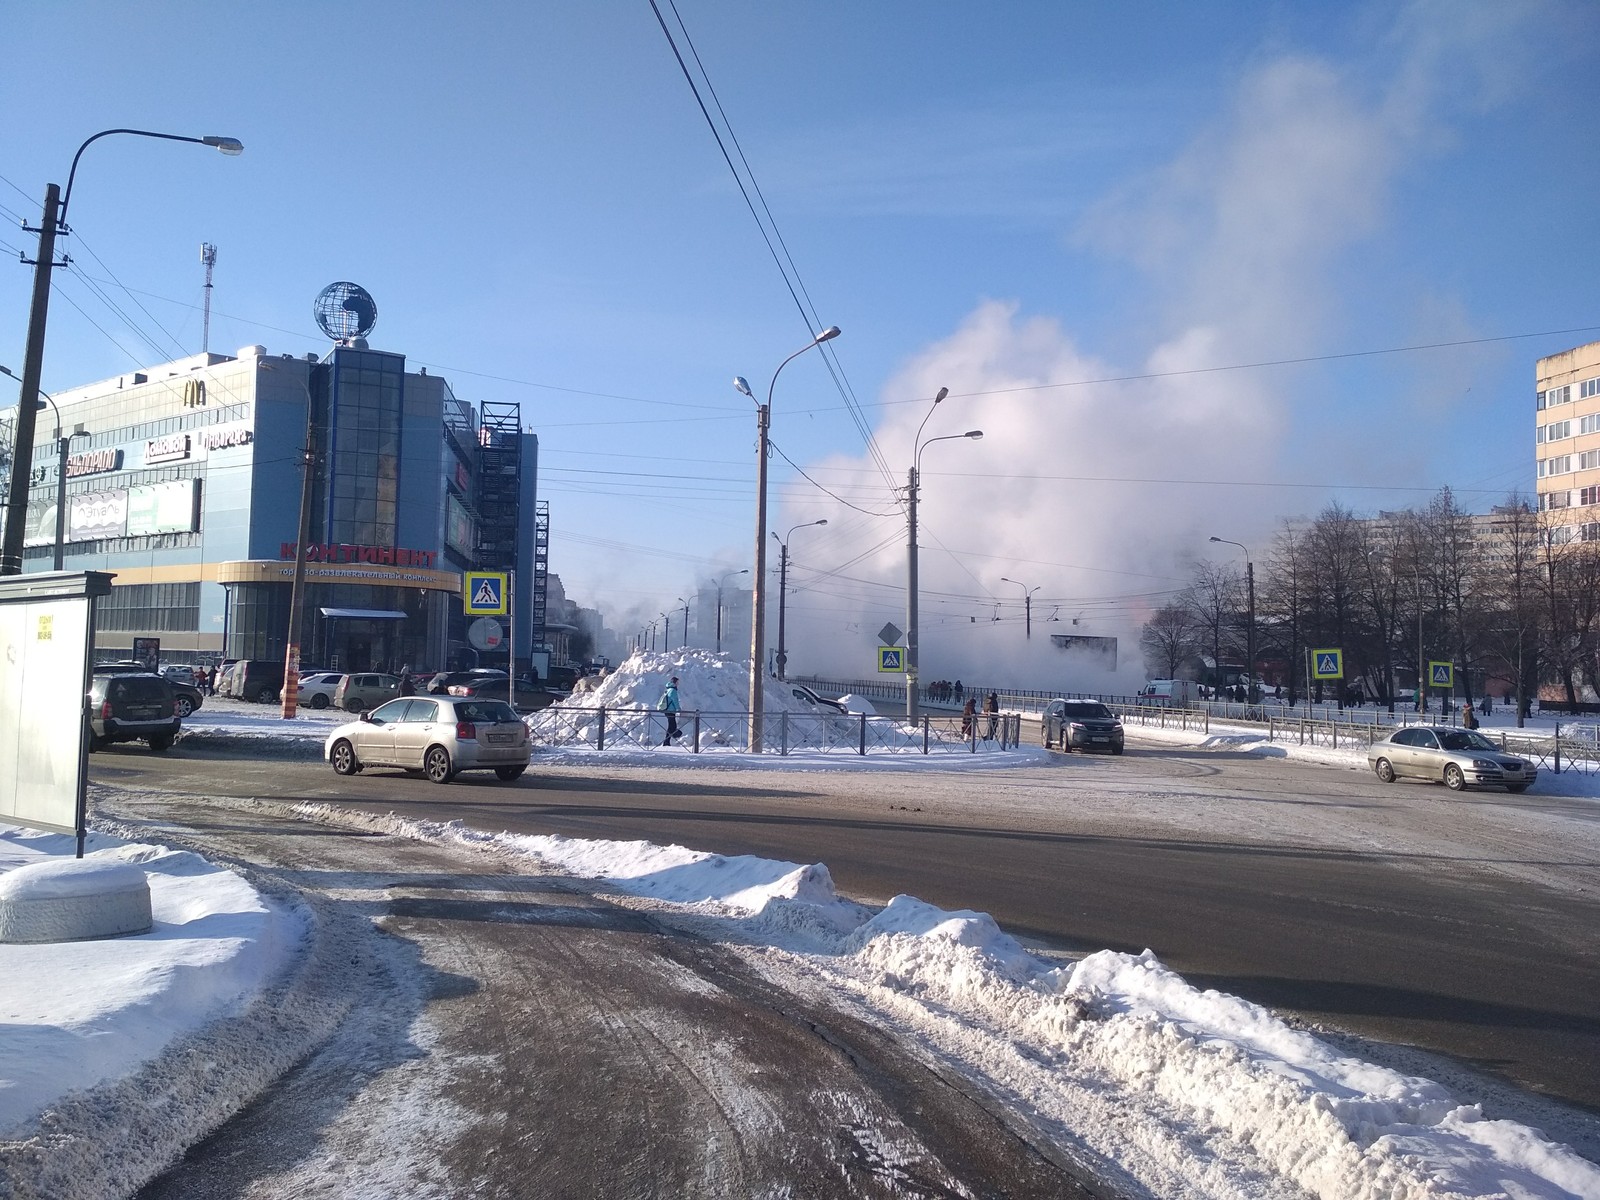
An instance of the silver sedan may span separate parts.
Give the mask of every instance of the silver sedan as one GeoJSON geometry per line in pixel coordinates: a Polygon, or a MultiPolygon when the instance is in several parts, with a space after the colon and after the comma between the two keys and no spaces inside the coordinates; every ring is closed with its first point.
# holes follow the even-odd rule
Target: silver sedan
{"type": "Polygon", "coordinates": [[[1506,752],[1478,731],[1445,726],[1413,726],[1397,730],[1387,738],[1373,743],[1369,750],[1369,764],[1380,779],[1386,783],[1401,778],[1415,778],[1444,783],[1453,790],[1462,790],[1470,785],[1501,786],[1514,793],[1525,792],[1538,776],[1535,764],[1506,752]]]}
{"type": "Polygon", "coordinates": [[[350,776],[370,766],[396,767],[423,774],[434,783],[448,783],[461,770],[492,769],[502,781],[513,781],[524,773],[530,761],[531,743],[526,725],[505,701],[435,696],[396,698],[335,729],[325,741],[325,758],[337,773],[350,776]]]}

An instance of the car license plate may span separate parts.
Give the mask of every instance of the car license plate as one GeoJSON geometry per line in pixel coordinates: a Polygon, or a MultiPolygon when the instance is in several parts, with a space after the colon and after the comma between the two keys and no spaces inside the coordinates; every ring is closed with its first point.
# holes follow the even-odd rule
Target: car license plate
{"type": "Polygon", "coordinates": [[[510,745],[514,740],[514,734],[510,731],[491,730],[486,733],[485,739],[488,744],[495,745],[510,745]]]}
{"type": "Polygon", "coordinates": [[[1091,740],[1098,743],[1104,743],[1109,741],[1108,736],[1094,736],[1091,740]]]}

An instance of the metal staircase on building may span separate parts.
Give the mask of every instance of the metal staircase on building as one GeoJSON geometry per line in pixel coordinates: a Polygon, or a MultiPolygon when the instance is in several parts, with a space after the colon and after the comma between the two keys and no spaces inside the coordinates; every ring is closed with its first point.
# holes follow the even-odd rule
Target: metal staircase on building
{"type": "Polygon", "coordinates": [[[549,644],[546,627],[550,521],[548,501],[538,500],[535,505],[533,580],[532,599],[531,644],[537,648],[549,644]]]}
{"type": "Polygon", "coordinates": [[[482,404],[479,437],[479,466],[475,502],[478,516],[476,558],[479,568],[487,570],[512,570],[516,568],[517,535],[519,513],[522,440],[520,424],[520,404],[487,401],[482,404]]]}

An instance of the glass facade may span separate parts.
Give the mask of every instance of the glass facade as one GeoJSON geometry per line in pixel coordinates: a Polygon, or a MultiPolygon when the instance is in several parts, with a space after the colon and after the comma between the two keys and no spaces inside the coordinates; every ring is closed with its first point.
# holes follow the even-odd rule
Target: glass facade
{"type": "Polygon", "coordinates": [[[391,354],[345,348],[337,353],[329,425],[328,541],[339,543],[394,545],[396,541],[401,444],[401,418],[404,378],[404,359],[391,354]]]}

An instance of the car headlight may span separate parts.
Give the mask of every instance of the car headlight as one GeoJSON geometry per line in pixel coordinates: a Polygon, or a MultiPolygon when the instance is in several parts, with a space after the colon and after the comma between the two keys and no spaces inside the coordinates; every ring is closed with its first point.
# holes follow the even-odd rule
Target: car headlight
{"type": "Polygon", "coordinates": [[[1076,730],[1081,730],[1086,727],[1080,722],[1069,722],[1069,728],[1076,730]]]}
{"type": "Polygon", "coordinates": [[[1473,768],[1479,770],[1497,770],[1499,765],[1496,761],[1479,758],[1474,758],[1472,761],[1473,768]]]}

